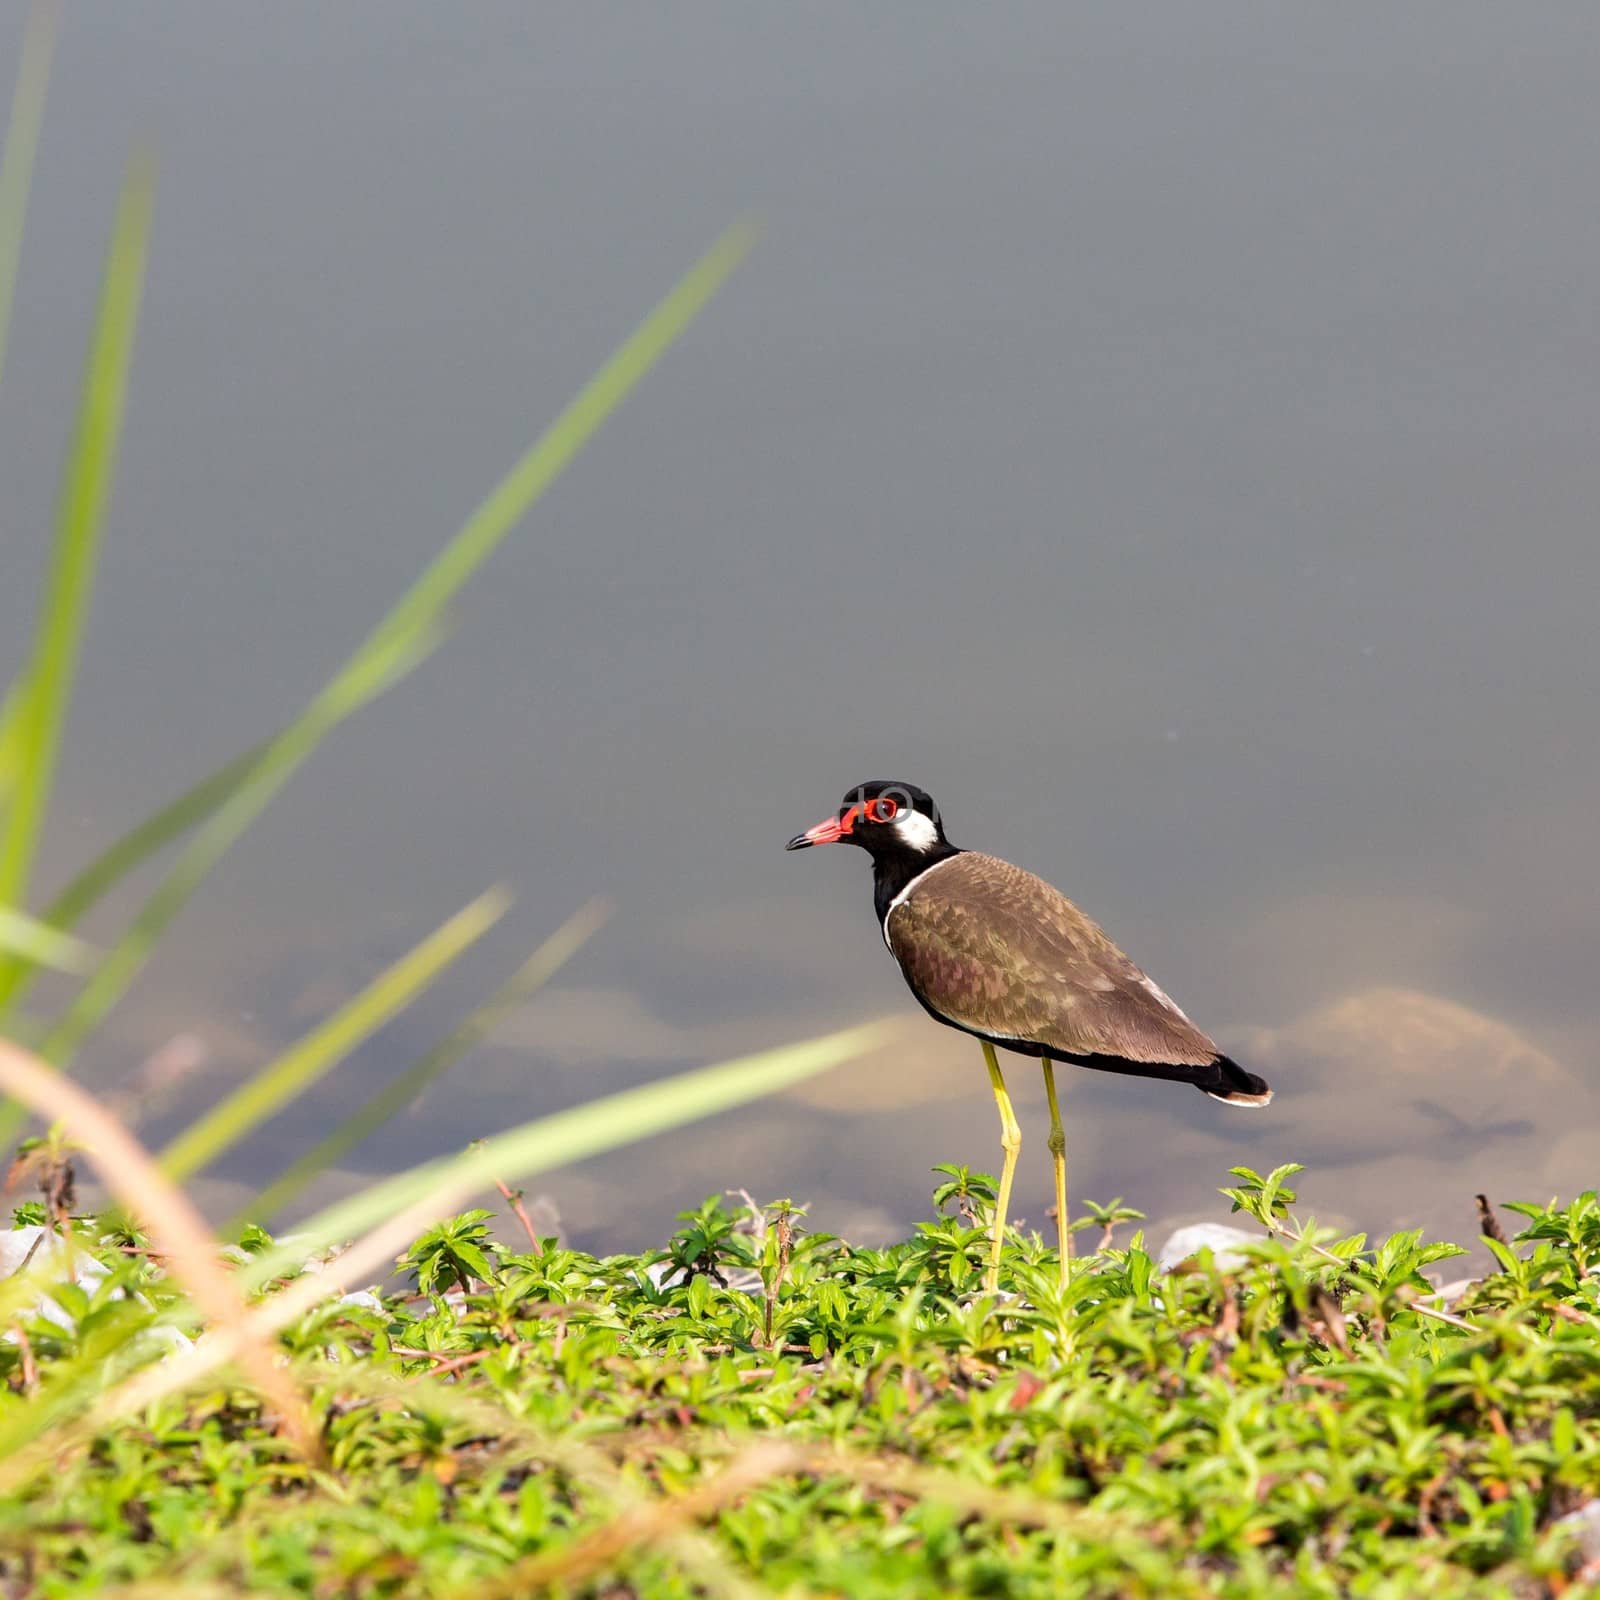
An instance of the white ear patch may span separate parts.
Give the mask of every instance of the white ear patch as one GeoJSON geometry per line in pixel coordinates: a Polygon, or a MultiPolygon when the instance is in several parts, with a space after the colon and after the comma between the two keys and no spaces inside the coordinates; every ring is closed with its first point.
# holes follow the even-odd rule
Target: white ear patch
{"type": "Polygon", "coordinates": [[[938,832],[933,820],[915,809],[907,808],[900,813],[893,824],[894,830],[900,840],[908,847],[920,853],[925,853],[933,848],[938,840],[938,832]]]}

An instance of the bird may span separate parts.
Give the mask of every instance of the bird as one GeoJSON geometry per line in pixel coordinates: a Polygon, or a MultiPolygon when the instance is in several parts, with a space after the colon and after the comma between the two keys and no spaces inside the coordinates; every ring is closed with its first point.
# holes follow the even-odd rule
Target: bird
{"type": "Polygon", "coordinates": [[[1007,1214],[1022,1137],[996,1053],[997,1048],[1041,1060],[1049,1111],[1061,1283],[1068,1282],[1071,1251],[1066,1189],[1066,1143],[1054,1072],[1055,1062],[1191,1085],[1212,1099],[1234,1107],[1262,1108],[1273,1099],[1267,1083],[1227,1056],[1085,913],[1045,880],[996,856],[957,847],[947,837],[939,808],[927,791],[909,782],[874,780],[848,790],[836,813],[788,840],[787,851],[845,842],[864,849],[873,862],[875,911],[885,943],[916,1000],[936,1020],[979,1040],[1001,1121],[1003,1162],[992,1220],[985,1292],[996,1294],[1007,1214]]]}

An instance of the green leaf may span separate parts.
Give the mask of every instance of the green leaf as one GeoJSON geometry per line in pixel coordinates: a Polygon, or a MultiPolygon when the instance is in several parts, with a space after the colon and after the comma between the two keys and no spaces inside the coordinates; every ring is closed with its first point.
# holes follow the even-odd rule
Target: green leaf
{"type": "Polygon", "coordinates": [[[1577,1430],[1575,1414],[1570,1406],[1562,1406],[1555,1414],[1552,1423],[1550,1440],[1552,1452],[1560,1461],[1573,1455],[1577,1446],[1577,1430]]]}
{"type": "MultiPolygon", "coordinates": [[[[115,466],[145,268],[154,180],[149,163],[139,159],[131,166],[122,191],[103,276],[98,310],[80,393],[77,421],[59,492],[51,565],[33,646],[8,705],[3,729],[7,752],[0,766],[11,775],[9,800],[0,837],[0,904],[24,907],[43,822],[52,791],[61,737],[76,671],[107,500],[115,466]]],[[[15,965],[15,956],[0,957],[0,975],[15,965]]]]}
{"type": "Polygon", "coordinates": [[[167,1175],[180,1180],[200,1170],[309,1087],[414,998],[498,920],[510,902],[504,891],[491,890],[471,903],[393,965],[339,1011],[175,1138],[160,1156],[167,1175]]]}
{"type": "Polygon", "coordinates": [[[481,1247],[476,1243],[466,1240],[454,1240],[450,1246],[450,1253],[471,1275],[487,1283],[493,1283],[497,1277],[497,1270],[481,1247]]]}
{"type": "Polygon", "coordinates": [[[1481,1242],[1495,1258],[1503,1271],[1519,1280],[1524,1270],[1524,1264],[1514,1251],[1491,1236],[1482,1235],[1481,1242]]]}
{"type": "Polygon", "coordinates": [[[697,1273],[691,1278],[688,1288],[688,1308],[692,1317],[698,1320],[703,1318],[709,1305],[711,1296],[711,1282],[705,1274],[697,1273]]]}
{"type": "Polygon", "coordinates": [[[82,973],[91,966],[94,952],[88,946],[53,927],[12,908],[0,905],[0,951],[20,956],[37,965],[69,973],[82,973]]]}

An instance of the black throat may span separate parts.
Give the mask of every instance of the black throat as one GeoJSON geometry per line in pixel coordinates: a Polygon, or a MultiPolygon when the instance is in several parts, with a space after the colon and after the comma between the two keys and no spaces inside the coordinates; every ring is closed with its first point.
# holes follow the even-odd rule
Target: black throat
{"type": "Polygon", "coordinates": [[[893,848],[872,850],[874,870],[874,900],[877,917],[881,927],[894,899],[918,876],[932,866],[962,852],[941,837],[931,848],[925,851],[913,850],[896,842],[893,848]]]}

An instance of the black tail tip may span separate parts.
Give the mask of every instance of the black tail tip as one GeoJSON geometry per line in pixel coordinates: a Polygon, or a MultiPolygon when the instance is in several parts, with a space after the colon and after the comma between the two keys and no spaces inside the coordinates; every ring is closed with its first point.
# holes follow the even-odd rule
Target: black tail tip
{"type": "Polygon", "coordinates": [[[1271,1102],[1274,1093],[1263,1079],[1249,1072],[1227,1057],[1220,1055],[1215,1063],[1218,1080],[1216,1084],[1202,1086],[1202,1091],[1212,1098],[1228,1105],[1247,1108],[1263,1108],[1271,1102]]]}

